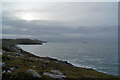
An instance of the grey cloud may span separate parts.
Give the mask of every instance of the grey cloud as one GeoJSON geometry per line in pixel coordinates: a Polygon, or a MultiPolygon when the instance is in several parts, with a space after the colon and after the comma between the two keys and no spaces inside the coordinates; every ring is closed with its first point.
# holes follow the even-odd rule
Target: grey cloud
{"type": "Polygon", "coordinates": [[[94,29],[88,26],[77,26],[76,28],[72,28],[68,26],[62,26],[57,24],[57,26],[50,26],[48,22],[48,25],[46,21],[46,25],[42,25],[38,23],[39,21],[38,22],[34,21],[29,22],[22,20],[18,21],[20,20],[14,21],[15,20],[11,21],[13,20],[9,21],[11,22],[7,21],[8,22],[10,23],[4,24],[4,26],[11,26],[7,28],[9,28],[9,31],[8,29],[4,29],[3,27],[3,33],[11,34],[26,35],[26,36],[29,35],[36,36],[37,39],[38,37],[42,39],[43,37],[43,39],[47,39],[50,38],[48,39],[63,38],[77,38],[75,39],[82,38],[86,38],[84,37],[91,38],[89,37],[93,38],[94,37],[99,38],[100,35],[103,36],[111,37],[111,34],[115,34],[112,36],[116,36],[115,31],[117,31],[117,26],[115,29],[114,26],[107,26],[103,28],[104,27],[99,26],[96,28],[94,28],[94,29]]]}
{"type": "Polygon", "coordinates": [[[12,4],[12,6],[10,5],[6,6],[8,5],[3,6],[6,8],[2,12],[6,14],[3,15],[3,37],[6,37],[17,38],[19,34],[20,36],[18,37],[24,37],[35,38],[39,39],[59,41],[62,40],[71,40],[69,39],[76,40],[83,40],[81,39],[90,40],[101,39],[106,40],[108,39],[113,40],[117,39],[117,17],[117,3],[56,3],[58,4],[51,3],[50,7],[47,7],[48,3],[46,4],[43,5],[45,6],[38,6],[40,5],[34,6],[33,4],[27,5],[28,4],[19,6],[17,8],[13,8],[17,5],[12,4]],[[33,20],[29,21],[20,19],[15,16],[14,15],[17,11],[17,13],[22,12],[29,12],[27,13],[34,12],[40,15],[40,13],[45,15],[50,18],[47,20],[33,20]],[[22,9],[21,6],[23,7],[27,7],[26,9],[22,9]],[[31,6],[29,5],[33,5],[33,9],[31,6]],[[12,11],[8,10],[12,8],[12,11]],[[10,8],[8,7],[11,6],[10,8]],[[12,14],[13,12],[13,15],[11,15],[12,14]]]}

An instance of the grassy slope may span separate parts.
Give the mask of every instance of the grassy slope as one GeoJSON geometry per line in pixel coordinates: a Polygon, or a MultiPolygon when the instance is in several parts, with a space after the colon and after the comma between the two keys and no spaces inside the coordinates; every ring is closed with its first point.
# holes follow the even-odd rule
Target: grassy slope
{"type": "Polygon", "coordinates": [[[115,76],[99,72],[92,69],[89,69],[77,67],[67,64],[64,64],[58,61],[50,59],[51,58],[45,57],[39,57],[25,51],[21,50],[20,49],[20,54],[22,54],[26,57],[7,56],[12,54],[12,52],[17,52],[14,50],[6,48],[9,46],[10,47],[12,46],[6,45],[4,43],[3,48],[3,50],[6,51],[2,56],[3,62],[7,64],[5,65],[7,66],[3,67],[3,70],[8,70],[11,66],[12,68],[12,66],[16,68],[13,72],[9,73],[4,73],[3,76],[3,80],[14,80],[23,79],[21,80],[25,79],[34,80],[38,78],[33,78],[31,75],[26,73],[27,70],[30,69],[36,70],[41,76],[41,78],[43,78],[53,80],[51,77],[43,75],[43,72],[49,72],[51,70],[58,70],[62,72],[65,76],[67,76],[66,80],[67,79],[73,79],[86,80],[86,78],[88,78],[92,80],[96,79],[105,80],[119,80],[120,78],[119,78],[115,76]],[[49,61],[50,62],[42,61],[38,61],[35,59],[39,59],[37,58],[41,59],[49,61]],[[32,67],[35,66],[37,67],[32,67]],[[47,66],[44,66],[45,65],[47,66]]]}

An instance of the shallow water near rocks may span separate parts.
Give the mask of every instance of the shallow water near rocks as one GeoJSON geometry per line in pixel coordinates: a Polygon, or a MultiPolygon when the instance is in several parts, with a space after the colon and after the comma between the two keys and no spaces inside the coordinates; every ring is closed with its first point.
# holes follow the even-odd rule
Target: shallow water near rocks
{"type": "Polygon", "coordinates": [[[48,57],[55,58],[59,60],[65,60],[73,64],[74,65],[79,67],[92,68],[97,70],[100,71],[114,75],[118,75],[118,46],[117,42],[90,42],[86,43],[76,42],[49,42],[42,45],[19,45],[22,49],[32,53],[39,56],[44,57],[48,57]]]}

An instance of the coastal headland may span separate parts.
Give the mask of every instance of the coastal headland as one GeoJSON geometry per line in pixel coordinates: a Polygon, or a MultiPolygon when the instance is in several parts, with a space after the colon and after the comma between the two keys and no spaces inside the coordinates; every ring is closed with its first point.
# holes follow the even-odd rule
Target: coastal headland
{"type": "Polygon", "coordinates": [[[2,73],[2,80],[120,80],[120,77],[119,77],[112,75],[100,72],[97,71],[90,68],[90,69],[78,67],[74,66],[66,61],[62,61],[48,57],[43,57],[37,56],[33,54],[23,50],[18,46],[17,46],[18,44],[31,45],[45,45],[43,44],[48,42],[34,39],[36,40],[28,39],[2,39],[2,73]]]}

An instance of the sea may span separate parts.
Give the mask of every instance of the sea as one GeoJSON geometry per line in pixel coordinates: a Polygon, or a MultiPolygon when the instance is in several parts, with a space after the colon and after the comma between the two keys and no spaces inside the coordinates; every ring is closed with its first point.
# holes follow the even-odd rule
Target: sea
{"type": "Polygon", "coordinates": [[[116,42],[47,42],[49,43],[45,43],[42,45],[19,45],[22,49],[29,52],[34,54],[38,56],[45,57],[49,57],[54,58],[60,60],[67,61],[75,66],[80,67],[87,68],[91,68],[96,70],[102,72],[118,76],[118,43],[116,42]]]}

